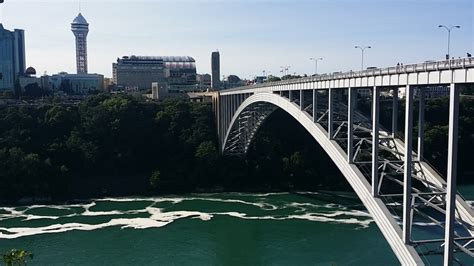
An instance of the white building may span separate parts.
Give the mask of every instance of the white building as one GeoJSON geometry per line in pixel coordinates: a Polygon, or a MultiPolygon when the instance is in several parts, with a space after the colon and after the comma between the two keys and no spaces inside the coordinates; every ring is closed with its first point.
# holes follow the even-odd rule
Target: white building
{"type": "Polygon", "coordinates": [[[50,86],[53,91],[61,90],[68,94],[78,94],[82,95],[84,94],[88,94],[94,91],[102,91],[104,84],[104,76],[99,74],[70,74],[63,72],[51,76],[49,80],[50,86]]]}

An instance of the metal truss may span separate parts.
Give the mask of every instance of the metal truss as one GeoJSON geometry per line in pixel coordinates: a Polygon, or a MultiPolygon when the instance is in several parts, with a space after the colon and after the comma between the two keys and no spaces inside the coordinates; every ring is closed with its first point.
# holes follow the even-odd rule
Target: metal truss
{"type": "MultiPolygon", "coordinates": [[[[373,108],[370,118],[356,109],[351,88],[347,100],[330,90],[319,94],[317,90],[312,90],[312,100],[301,90],[278,92],[280,96],[286,99],[292,104],[299,107],[302,113],[311,116],[314,122],[326,130],[327,138],[347,152],[347,161],[358,169],[371,185],[372,196],[382,201],[403,230],[401,237],[405,244],[413,246],[424,260],[430,263],[434,260],[443,260],[445,265],[456,263],[463,265],[462,259],[466,257],[474,258],[474,220],[471,207],[454,191],[454,206],[452,195],[451,181],[445,182],[441,175],[422,158],[422,146],[418,145],[418,153],[411,151],[411,143],[405,146],[407,138],[396,133],[397,122],[392,123],[392,132],[388,132],[378,123],[379,101],[379,89],[374,87],[372,93],[373,108]],[[452,231],[452,236],[448,238],[447,231],[452,231]],[[406,156],[408,146],[410,156],[406,156]]],[[[249,105],[238,113],[237,107],[232,114],[233,122],[228,130],[227,138],[222,143],[224,153],[237,155],[246,153],[258,129],[268,116],[278,108],[274,105],[266,102],[257,102],[249,105]]],[[[407,116],[408,122],[412,122],[411,117],[407,116]]],[[[393,111],[398,108],[394,102],[393,111]]],[[[424,122],[424,118],[420,116],[420,121],[424,122]]],[[[411,108],[412,103],[407,101],[411,108]]],[[[418,137],[422,140],[422,134],[418,137]]]]}
{"type": "Polygon", "coordinates": [[[250,106],[240,113],[237,118],[229,132],[227,140],[223,149],[224,153],[231,154],[244,154],[247,152],[253,138],[257,131],[260,126],[269,115],[278,108],[268,103],[258,103],[250,106]]]}
{"type": "MultiPolygon", "coordinates": [[[[445,221],[447,205],[446,200],[447,191],[445,185],[432,182],[433,177],[427,175],[436,175],[439,180],[442,176],[426,162],[418,160],[417,154],[412,152],[413,171],[411,177],[414,181],[411,188],[412,197],[408,207],[410,211],[409,232],[411,232],[409,243],[413,245],[422,257],[436,256],[443,257],[445,221]],[[427,235],[427,227],[432,233],[427,235]]],[[[402,224],[401,220],[403,205],[404,171],[405,167],[404,160],[405,152],[400,150],[398,143],[403,141],[382,129],[378,139],[378,151],[377,168],[379,182],[375,194],[382,199],[395,218],[402,224]]],[[[356,111],[354,115],[353,133],[354,149],[353,162],[370,182],[372,179],[372,160],[373,144],[372,123],[369,118],[356,111]]],[[[456,207],[455,214],[455,236],[453,240],[455,247],[454,253],[463,253],[474,258],[474,227],[466,215],[462,215],[456,207]]],[[[347,134],[348,130],[347,115],[347,104],[337,103],[340,111],[335,115],[341,120],[333,121],[336,125],[333,138],[342,147],[347,147],[347,134]]],[[[452,258],[462,266],[462,261],[452,258]]]]}

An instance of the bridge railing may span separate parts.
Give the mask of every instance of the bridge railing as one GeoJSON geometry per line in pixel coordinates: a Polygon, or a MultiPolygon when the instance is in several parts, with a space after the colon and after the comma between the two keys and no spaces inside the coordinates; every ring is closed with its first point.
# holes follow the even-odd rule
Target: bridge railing
{"type": "Polygon", "coordinates": [[[229,89],[223,90],[224,91],[236,91],[246,89],[253,89],[262,88],[270,86],[283,85],[307,82],[326,81],[330,80],[378,76],[383,75],[397,74],[412,73],[432,71],[447,70],[469,68],[474,67],[474,58],[467,58],[454,59],[439,61],[427,61],[423,63],[404,65],[398,65],[393,67],[381,68],[377,68],[359,71],[352,71],[341,73],[323,74],[315,76],[292,79],[280,81],[263,83],[229,89]]]}

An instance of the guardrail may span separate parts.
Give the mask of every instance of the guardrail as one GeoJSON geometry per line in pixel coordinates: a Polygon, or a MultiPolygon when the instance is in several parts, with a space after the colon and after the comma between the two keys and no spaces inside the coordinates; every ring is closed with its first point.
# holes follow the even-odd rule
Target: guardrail
{"type": "Polygon", "coordinates": [[[474,58],[468,58],[452,59],[448,60],[419,63],[417,64],[401,65],[393,67],[371,69],[360,71],[351,71],[342,73],[330,74],[324,74],[315,76],[292,79],[281,81],[263,83],[229,89],[223,90],[224,91],[236,91],[246,89],[264,88],[265,87],[279,85],[284,85],[307,82],[325,81],[330,80],[342,79],[377,76],[395,74],[413,73],[446,70],[470,68],[474,68],[474,58]]]}

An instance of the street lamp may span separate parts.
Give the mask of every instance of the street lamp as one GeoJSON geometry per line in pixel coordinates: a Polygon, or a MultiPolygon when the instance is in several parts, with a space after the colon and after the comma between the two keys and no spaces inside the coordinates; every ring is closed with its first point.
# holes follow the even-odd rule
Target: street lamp
{"type": "Polygon", "coordinates": [[[290,66],[280,66],[280,70],[281,69],[280,71],[284,77],[285,76],[288,74],[288,69],[289,71],[290,66]]]}
{"type": "Polygon", "coordinates": [[[359,48],[361,51],[361,59],[362,57],[361,64],[361,70],[364,70],[364,53],[365,49],[369,49],[373,47],[369,46],[355,46],[355,48],[359,48]]]}
{"type": "Polygon", "coordinates": [[[456,25],[452,26],[454,25],[445,26],[447,25],[440,25],[437,27],[442,28],[443,28],[447,30],[448,34],[447,50],[446,59],[449,60],[450,56],[450,40],[451,30],[455,28],[460,28],[460,26],[456,25]]]}
{"type": "Polygon", "coordinates": [[[315,75],[317,75],[317,70],[318,62],[319,60],[323,60],[323,58],[310,58],[311,61],[312,59],[315,63],[315,75]]]}

